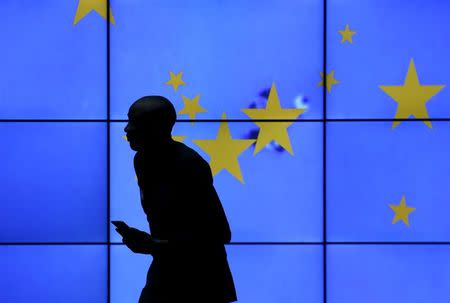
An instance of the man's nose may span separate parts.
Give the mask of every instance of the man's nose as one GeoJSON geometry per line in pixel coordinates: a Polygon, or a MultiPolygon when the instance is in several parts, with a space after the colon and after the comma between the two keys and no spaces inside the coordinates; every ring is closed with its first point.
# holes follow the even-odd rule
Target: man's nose
{"type": "Polygon", "coordinates": [[[127,124],[124,129],[125,132],[128,132],[129,126],[128,124],[127,124]]]}

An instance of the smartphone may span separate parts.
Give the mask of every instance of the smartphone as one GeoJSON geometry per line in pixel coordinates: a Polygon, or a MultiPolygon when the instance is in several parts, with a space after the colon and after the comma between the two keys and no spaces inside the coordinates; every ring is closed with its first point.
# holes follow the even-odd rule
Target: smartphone
{"type": "Polygon", "coordinates": [[[122,231],[128,229],[129,227],[125,222],[121,221],[111,221],[112,224],[116,226],[116,230],[120,233],[120,231],[122,231]]]}

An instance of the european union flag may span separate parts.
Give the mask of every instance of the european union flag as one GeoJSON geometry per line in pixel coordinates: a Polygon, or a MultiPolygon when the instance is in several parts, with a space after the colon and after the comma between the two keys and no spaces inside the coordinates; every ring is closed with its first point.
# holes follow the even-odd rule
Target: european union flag
{"type": "Polygon", "coordinates": [[[450,98],[450,90],[441,86],[450,83],[448,68],[450,61],[448,54],[449,42],[446,38],[450,33],[450,23],[449,19],[450,3],[440,0],[423,2],[419,0],[403,1],[365,1],[357,4],[351,1],[337,0],[329,0],[327,8],[328,13],[327,42],[327,74],[334,70],[334,77],[339,81],[327,96],[327,110],[328,118],[359,118],[406,119],[412,115],[416,118],[444,118],[450,116],[450,103],[446,101],[450,98]],[[392,92],[392,86],[402,86],[406,99],[392,92]],[[419,83],[407,81],[408,76],[414,78],[416,72],[419,83]],[[425,104],[426,112],[416,111],[425,104]],[[423,93],[433,87],[436,91],[423,93]],[[409,99],[407,93],[413,94],[409,99]],[[414,62],[414,70],[410,65],[414,62]]]}
{"type": "MultiPolygon", "coordinates": [[[[322,123],[295,122],[288,129],[294,155],[273,142],[265,146],[262,151],[254,155],[255,147],[250,145],[254,140],[245,139],[258,127],[248,122],[197,122],[193,125],[187,122],[178,122],[172,134],[185,136],[184,143],[195,150],[210,163],[213,173],[218,168],[214,177],[214,184],[229,219],[233,234],[233,242],[281,242],[322,241],[322,157],[322,123]],[[251,141],[248,148],[235,157],[224,157],[232,154],[232,141],[251,141]],[[218,153],[208,153],[199,146],[199,141],[206,142],[201,146],[211,144],[222,144],[222,149],[217,148],[218,153]],[[220,127],[227,127],[232,137],[227,141],[217,138],[220,127]],[[213,160],[222,156],[222,163],[218,164],[213,160]]],[[[111,211],[114,218],[121,218],[133,225],[148,230],[148,224],[141,208],[138,184],[134,177],[133,152],[126,141],[122,138],[124,123],[114,123],[112,128],[111,147],[112,181],[111,190],[111,211]]],[[[114,241],[121,240],[120,236],[112,233],[114,241]]],[[[275,125],[279,122],[270,122],[275,125]]]]}
{"type": "Polygon", "coordinates": [[[129,104],[143,95],[159,94],[167,97],[175,104],[180,119],[190,119],[188,115],[180,114],[184,107],[184,98],[192,99],[199,98],[198,103],[206,111],[197,111],[196,119],[219,119],[224,111],[230,119],[248,119],[240,110],[261,101],[260,93],[270,88],[273,81],[278,84],[283,107],[294,107],[305,98],[310,106],[304,117],[322,118],[322,90],[317,88],[315,80],[322,68],[323,48],[323,3],[319,1],[260,1],[254,0],[237,2],[200,0],[183,3],[179,1],[122,1],[112,0],[111,4],[117,20],[116,25],[111,27],[111,116],[116,119],[125,119],[129,104]]]}
{"type": "Polygon", "coordinates": [[[449,190],[448,182],[450,142],[449,138],[450,93],[447,86],[450,81],[448,70],[450,63],[448,53],[450,44],[446,38],[450,33],[449,21],[450,3],[443,1],[369,1],[358,3],[350,1],[332,0],[328,1],[327,53],[327,70],[329,91],[327,97],[327,118],[342,119],[327,123],[327,240],[335,243],[327,246],[328,302],[446,302],[449,290],[445,284],[450,275],[449,262],[444,256],[448,251],[448,231],[450,227],[446,215],[450,210],[448,202],[449,190]]]}

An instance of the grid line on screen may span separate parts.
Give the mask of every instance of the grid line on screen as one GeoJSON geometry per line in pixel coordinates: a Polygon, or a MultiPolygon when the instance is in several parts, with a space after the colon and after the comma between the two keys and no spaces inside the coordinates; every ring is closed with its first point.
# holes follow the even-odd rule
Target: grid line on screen
{"type": "MultiPolygon", "coordinates": [[[[327,86],[327,77],[323,76],[323,87],[322,91],[323,105],[323,117],[324,121],[322,125],[323,127],[322,145],[323,161],[322,166],[323,170],[322,177],[323,175],[322,185],[323,191],[322,195],[323,199],[323,208],[322,206],[323,215],[322,222],[323,226],[322,230],[323,234],[322,242],[323,253],[322,258],[323,256],[323,302],[327,303],[327,234],[327,201],[326,174],[327,170],[326,147],[327,142],[326,138],[327,132],[327,90],[325,89],[327,86]]],[[[324,76],[326,75],[327,67],[327,0],[324,0],[323,5],[323,64],[322,71],[324,76]]]]}
{"type": "MultiPolygon", "coordinates": [[[[406,241],[402,242],[398,241],[328,241],[324,244],[329,245],[333,245],[337,246],[342,245],[394,245],[392,246],[401,245],[440,245],[445,246],[450,245],[450,241],[406,241]]],[[[48,246],[71,245],[83,245],[87,246],[104,245],[125,245],[120,242],[0,242],[0,246],[48,246]]],[[[324,243],[322,240],[317,242],[231,242],[225,245],[285,245],[296,246],[319,245],[323,245],[324,243]]]]}
{"type": "Polygon", "coordinates": [[[107,87],[107,111],[106,109],[108,123],[107,121],[107,217],[106,227],[107,233],[107,298],[107,303],[111,303],[111,246],[110,223],[111,219],[110,198],[110,170],[111,172],[110,163],[110,127],[111,125],[109,121],[110,119],[111,82],[110,71],[110,62],[111,64],[110,55],[110,0],[107,0],[106,5],[107,6],[106,11],[106,51],[107,81],[106,80],[107,87]]]}
{"type": "MultiPolygon", "coordinates": [[[[421,122],[425,121],[438,122],[450,122],[450,118],[430,118],[426,119],[418,118],[394,119],[384,118],[351,118],[345,119],[328,118],[324,119],[251,119],[228,119],[224,120],[220,119],[177,119],[176,123],[207,122],[231,122],[229,123],[238,122],[296,122],[294,123],[303,122],[318,122],[322,123],[329,122],[393,122],[397,121],[402,122],[421,122]]],[[[129,120],[119,119],[0,119],[0,123],[7,122],[13,123],[32,122],[65,122],[69,123],[80,122],[101,122],[105,123],[126,122],[129,120]]]]}

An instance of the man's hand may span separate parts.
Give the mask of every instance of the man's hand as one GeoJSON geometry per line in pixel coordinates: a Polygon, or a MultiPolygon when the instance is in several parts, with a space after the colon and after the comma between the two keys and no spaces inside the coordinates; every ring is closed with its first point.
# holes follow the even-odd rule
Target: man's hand
{"type": "Polygon", "coordinates": [[[120,231],[123,237],[122,241],[129,249],[135,253],[150,254],[153,240],[151,235],[135,228],[131,227],[122,231],[120,231]]]}

